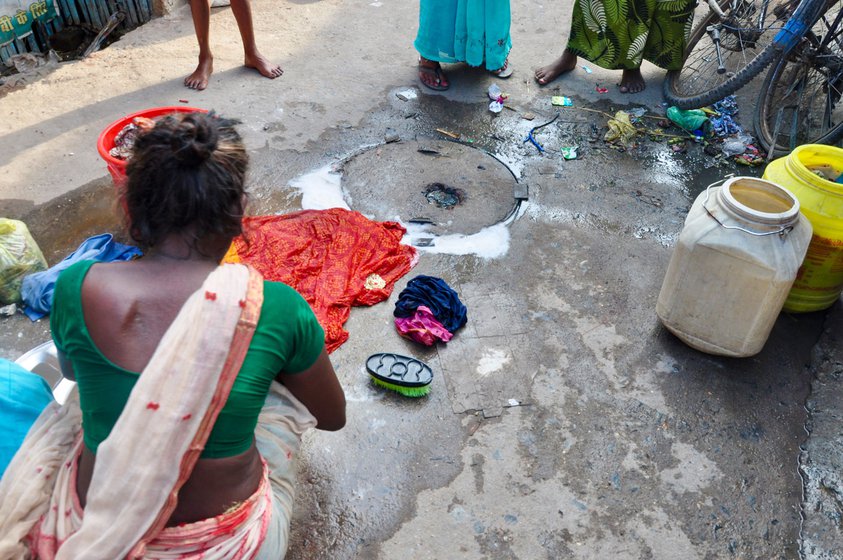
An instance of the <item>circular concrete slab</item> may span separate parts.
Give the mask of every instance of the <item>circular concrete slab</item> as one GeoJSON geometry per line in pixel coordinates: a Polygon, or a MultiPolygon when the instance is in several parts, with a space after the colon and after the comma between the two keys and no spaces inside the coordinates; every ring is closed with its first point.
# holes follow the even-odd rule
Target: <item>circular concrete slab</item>
{"type": "Polygon", "coordinates": [[[453,142],[439,140],[398,142],[379,146],[350,157],[342,165],[343,185],[350,207],[376,220],[429,221],[428,231],[437,235],[457,233],[470,235],[503,220],[515,206],[513,194],[516,181],[505,165],[483,151],[453,142]]]}

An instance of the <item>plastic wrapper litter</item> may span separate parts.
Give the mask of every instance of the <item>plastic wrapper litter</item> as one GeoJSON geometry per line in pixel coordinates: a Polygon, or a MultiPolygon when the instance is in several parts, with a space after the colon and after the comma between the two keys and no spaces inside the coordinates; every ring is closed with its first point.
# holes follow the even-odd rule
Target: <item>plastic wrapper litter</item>
{"type": "Polygon", "coordinates": [[[23,222],[4,218],[0,218],[0,303],[4,304],[17,303],[21,301],[21,286],[24,276],[47,269],[47,264],[42,253],[23,222]]]}
{"type": "Polygon", "coordinates": [[[626,147],[632,145],[634,142],[637,131],[631,122],[629,113],[622,111],[617,111],[614,117],[608,120],[608,130],[603,138],[607,142],[616,142],[626,147]]]}

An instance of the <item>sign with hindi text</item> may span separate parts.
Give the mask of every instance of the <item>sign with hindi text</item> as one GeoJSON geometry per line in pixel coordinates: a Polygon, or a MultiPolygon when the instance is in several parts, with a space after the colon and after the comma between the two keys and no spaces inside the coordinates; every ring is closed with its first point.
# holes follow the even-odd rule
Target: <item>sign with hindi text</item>
{"type": "Polygon", "coordinates": [[[0,0],[0,46],[31,31],[34,20],[39,19],[45,22],[50,20],[58,14],[53,0],[0,0]]]}

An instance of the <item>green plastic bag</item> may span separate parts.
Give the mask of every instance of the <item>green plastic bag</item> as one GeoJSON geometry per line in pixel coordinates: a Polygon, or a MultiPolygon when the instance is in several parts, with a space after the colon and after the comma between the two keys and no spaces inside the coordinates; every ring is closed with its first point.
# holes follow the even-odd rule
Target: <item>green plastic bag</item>
{"type": "Polygon", "coordinates": [[[708,123],[708,117],[704,111],[700,109],[686,110],[682,110],[672,106],[667,109],[666,114],[669,119],[678,126],[686,131],[691,132],[701,129],[705,132],[706,123],[708,123]]]}
{"type": "Polygon", "coordinates": [[[47,269],[47,264],[42,253],[23,222],[4,218],[0,218],[0,304],[21,303],[21,286],[24,276],[47,269]]]}

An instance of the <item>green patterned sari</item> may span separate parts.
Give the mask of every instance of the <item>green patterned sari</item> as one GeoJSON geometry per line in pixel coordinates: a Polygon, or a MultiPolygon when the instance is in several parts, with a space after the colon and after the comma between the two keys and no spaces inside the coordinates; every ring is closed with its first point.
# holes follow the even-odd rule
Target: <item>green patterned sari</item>
{"type": "Polygon", "coordinates": [[[692,26],[696,0],[576,0],[572,16],[572,24],[567,48],[575,54],[607,69],[635,69],[640,67],[642,60],[647,60],[666,70],[676,70],[682,67],[685,48],[692,26]]]}

